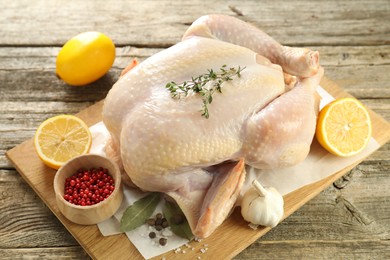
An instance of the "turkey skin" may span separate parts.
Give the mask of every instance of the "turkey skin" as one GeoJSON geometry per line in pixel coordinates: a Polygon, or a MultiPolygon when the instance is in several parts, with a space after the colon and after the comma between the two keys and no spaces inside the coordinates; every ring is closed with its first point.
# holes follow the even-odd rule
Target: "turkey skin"
{"type": "MultiPolygon", "coordinates": [[[[116,160],[134,185],[143,190],[162,192],[173,198],[182,209],[195,236],[202,238],[210,235],[225,219],[233,207],[245,178],[245,164],[260,168],[283,167],[298,163],[307,156],[314,135],[319,101],[315,91],[324,71],[319,65],[318,53],[307,49],[282,46],[260,30],[235,18],[221,15],[211,15],[200,18],[188,29],[181,42],[150,57],[122,76],[110,90],[105,100],[103,110],[103,121],[112,136],[107,149],[108,155],[116,160]],[[202,116],[202,95],[190,91],[186,97],[174,98],[166,86],[169,82],[187,82],[210,71],[220,71],[221,68],[241,69],[240,73],[221,83],[221,93],[215,92],[212,97],[212,103],[208,104],[208,118],[202,116]]],[[[210,81],[204,87],[210,89],[214,82],[210,81]]]]}

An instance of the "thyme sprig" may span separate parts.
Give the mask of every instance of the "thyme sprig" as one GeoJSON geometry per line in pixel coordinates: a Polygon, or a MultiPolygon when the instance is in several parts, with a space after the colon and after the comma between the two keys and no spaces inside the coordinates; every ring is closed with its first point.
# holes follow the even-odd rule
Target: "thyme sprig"
{"type": "Polygon", "coordinates": [[[227,68],[227,65],[223,65],[220,69],[220,71],[216,72],[212,69],[208,69],[208,72],[203,74],[196,77],[192,77],[191,80],[182,82],[181,83],[171,82],[167,83],[165,87],[170,91],[172,98],[179,99],[187,96],[193,93],[200,94],[202,97],[202,109],[200,110],[205,118],[209,118],[208,105],[212,103],[213,99],[212,95],[216,92],[222,93],[222,83],[233,80],[234,76],[240,77],[242,72],[246,67],[241,68],[239,65],[236,69],[235,67],[227,68]],[[210,81],[212,83],[207,85],[210,81]]]}

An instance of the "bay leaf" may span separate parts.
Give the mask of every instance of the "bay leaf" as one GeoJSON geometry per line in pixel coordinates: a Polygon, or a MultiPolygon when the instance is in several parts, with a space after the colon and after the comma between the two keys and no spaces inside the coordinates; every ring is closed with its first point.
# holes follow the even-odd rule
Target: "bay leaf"
{"type": "Polygon", "coordinates": [[[161,198],[160,193],[150,193],[150,194],[138,200],[128,207],[124,213],[121,219],[120,224],[120,230],[123,232],[131,231],[144,224],[147,219],[152,215],[156,208],[161,198]]]}
{"type": "Polygon", "coordinates": [[[179,206],[175,203],[166,200],[163,209],[163,213],[168,222],[172,232],[178,236],[186,239],[190,240],[194,238],[194,235],[193,235],[187,220],[184,215],[179,206]],[[179,224],[175,223],[173,219],[175,215],[179,215],[183,217],[183,221],[179,224]]]}

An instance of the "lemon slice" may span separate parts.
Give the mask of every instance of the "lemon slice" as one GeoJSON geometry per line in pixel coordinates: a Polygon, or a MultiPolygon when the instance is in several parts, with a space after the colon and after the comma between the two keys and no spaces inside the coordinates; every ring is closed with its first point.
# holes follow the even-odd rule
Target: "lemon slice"
{"type": "Polygon", "coordinates": [[[54,169],[58,169],[67,161],[79,155],[88,153],[92,142],[92,137],[88,127],[82,120],[75,116],[69,115],[60,115],[48,119],[39,126],[34,137],[34,144],[39,157],[46,165],[54,169]]]}
{"type": "Polygon", "coordinates": [[[367,110],[359,101],[353,98],[341,98],[343,99],[338,99],[328,104],[320,111],[316,131],[316,137],[320,144],[328,151],[333,154],[344,157],[351,156],[360,153],[367,145],[370,139],[372,130],[371,121],[367,110]]]}

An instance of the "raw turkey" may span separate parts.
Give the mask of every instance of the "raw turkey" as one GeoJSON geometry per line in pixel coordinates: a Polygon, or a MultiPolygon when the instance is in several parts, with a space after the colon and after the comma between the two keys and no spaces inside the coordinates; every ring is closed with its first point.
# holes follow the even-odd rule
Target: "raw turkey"
{"type": "MultiPolygon", "coordinates": [[[[319,101],[315,91],[323,74],[323,70],[319,65],[319,53],[303,48],[294,48],[283,46],[255,27],[233,17],[221,15],[209,15],[197,19],[185,33],[181,42],[150,57],[122,76],[108,93],[103,110],[103,121],[112,136],[106,152],[118,162],[133,184],[143,190],[162,192],[173,198],[182,209],[195,236],[202,238],[209,236],[226,218],[234,205],[245,178],[245,164],[260,168],[289,166],[302,161],[308,154],[315,130],[319,101]],[[201,115],[202,96],[193,92],[186,97],[174,98],[165,85],[170,82],[186,82],[211,70],[218,71],[222,67],[242,69],[241,73],[221,85],[222,93],[214,92],[212,103],[208,105],[209,118],[201,115]]],[[[211,81],[205,87],[211,87],[211,81]]]]}

